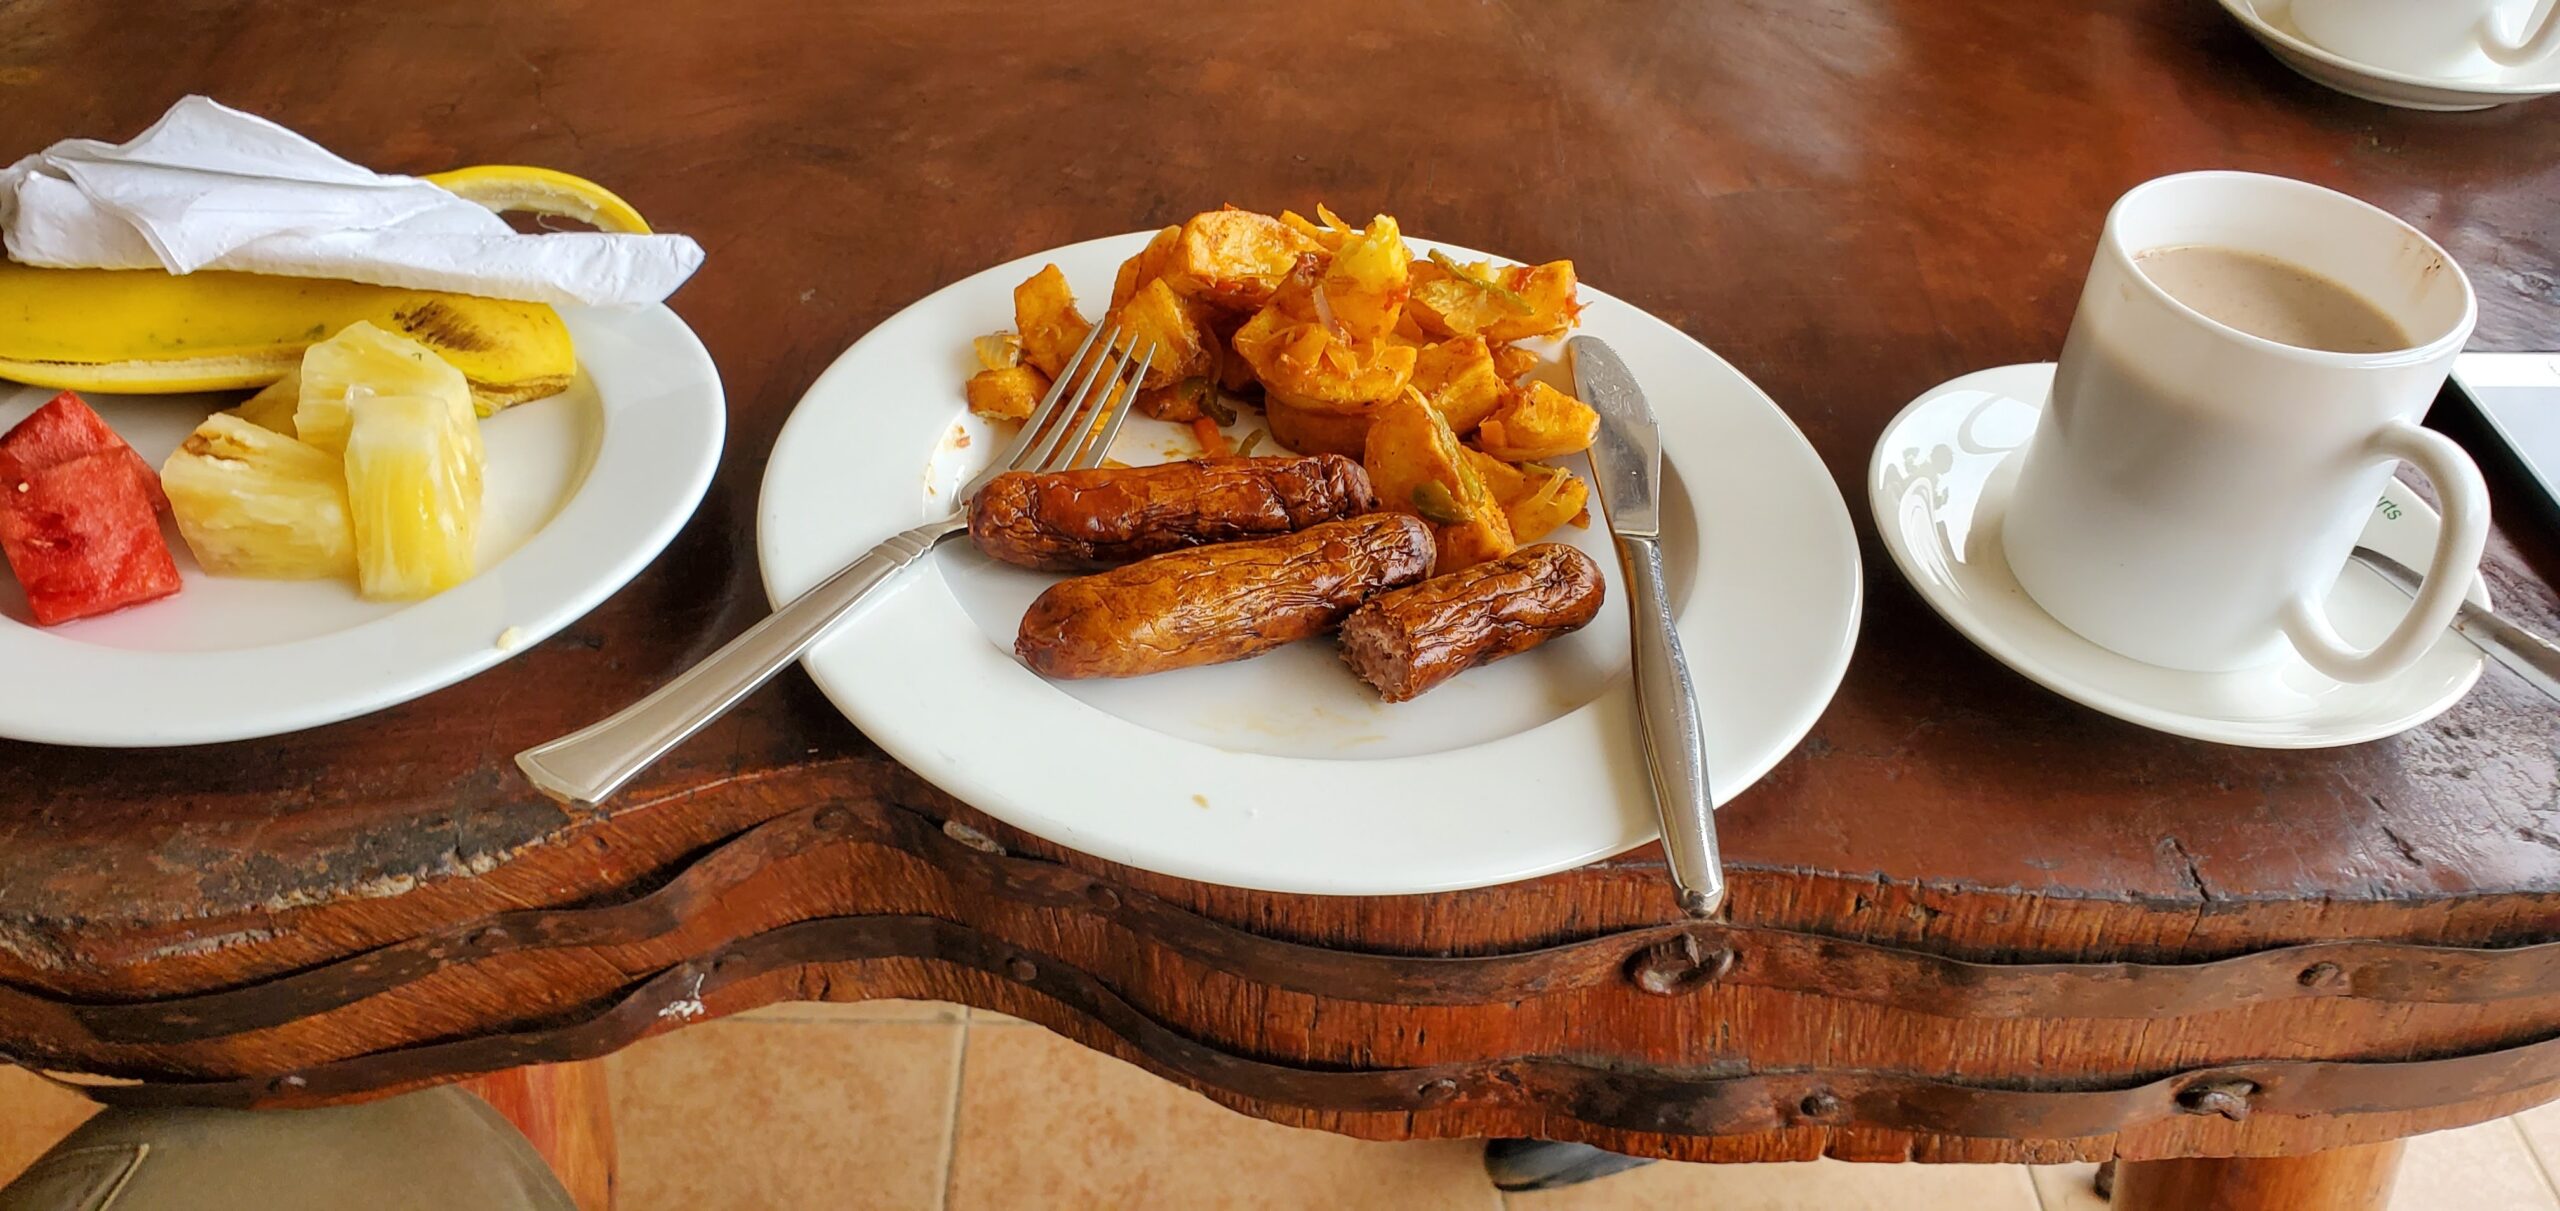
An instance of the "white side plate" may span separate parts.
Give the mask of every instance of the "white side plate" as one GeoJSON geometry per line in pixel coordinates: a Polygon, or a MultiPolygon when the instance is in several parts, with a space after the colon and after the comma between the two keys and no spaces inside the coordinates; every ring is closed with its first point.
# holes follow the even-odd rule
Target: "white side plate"
{"type": "MultiPolygon", "coordinates": [[[[569,392],[504,411],[483,424],[489,462],[477,577],[438,596],[416,603],[365,602],[351,584],[214,578],[198,569],[172,523],[163,526],[185,584],[175,597],[50,628],[34,627],[15,579],[0,573],[0,668],[20,691],[0,696],[0,736],[61,744],[142,747],[242,740],[316,726],[395,705],[478,673],[585,614],[647,566],[692,513],[717,466],[726,409],[717,373],[697,337],[662,305],[630,312],[563,308],[581,363],[569,392]]],[[[154,467],[211,411],[236,401],[239,394],[184,396],[83,396],[154,467]]],[[[0,431],[56,394],[0,382],[0,431]]]]}
{"type": "MultiPolygon", "coordinates": [[[[1010,652],[1022,607],[1054,578],[993,564],[957,539],[821,642],[804,662],[819,685],[875,742],[940,786],[1011,824],[1094,855],[1187,879],[1305,893],[1398,894],[1493,884],[1571,867],[1648,842],[1656,835],[1629,690],[1624,600],[1604,530],[1556,534],[1592,552],[1610,576],[1604,621],[1510,661],[1470,672],[1410,704],[1386,706],[1342,667],[1329,641],[1307,642],[1251,661],[1117,682],[1049,683],[1020,666],[1010,652]]],[[[1668,482],[1664,527],[1683,640],[1700,684],[1718,800],[1755,782],[1804,736],[1842,679],[1859,621],[1860,569],[1846,506],[1821,461],[1781,411],[1738,372],[1671,326],[1586,286],[1582,331],[1608,339],[1647,387],[1662,427],[1668,482]]],[[[1011,326],[1010,290],[1046,262],[1058,263],[1091,312],[1149,232],[1080,243],[984,271],[917,302],[857,342],[810,389],[784,429],[767,471],[758,520],[766,588],[777,603],[798,595],[885,536],[951,511],[954,493],[999,444],[962,405],[973,337],[1011,326]]],[[[1114,453],[1136,464],[1195,451],[1184,429],[1133,417],[1114,453]]]]}

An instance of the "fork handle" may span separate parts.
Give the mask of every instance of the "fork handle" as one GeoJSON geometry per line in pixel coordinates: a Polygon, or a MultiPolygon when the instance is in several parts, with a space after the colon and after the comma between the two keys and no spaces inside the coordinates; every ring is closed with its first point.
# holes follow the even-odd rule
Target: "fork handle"
{"type": "Polygon", "coordinates": [[[956,516],[912,529],[887,539],[812,590],[786,604],[659,689],[617,713],[576,732],[516,754],[516,763],[542,793],[563,802],[587,804],[602,802],[633,777],[720,716],[805,653],[830,626],[946,538],[966,528],[965,519],[956,516]]]}

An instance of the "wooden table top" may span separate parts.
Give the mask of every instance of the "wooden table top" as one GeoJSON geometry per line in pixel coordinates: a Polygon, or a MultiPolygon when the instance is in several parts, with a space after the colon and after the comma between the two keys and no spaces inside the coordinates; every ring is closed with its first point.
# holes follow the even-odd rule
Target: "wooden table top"
{"type": "MultiPolygon", "coordinates": [[[[569,812],[531,793],[509,759],[655,687],[761,615],[752,526],[765,454],[800,393],[845,346],[904,304],[977,269],[1061,243],[1170,223],[1215,204],[1393,212],[1409,231],[1533,261],[1569,257],[1586,280],[1694,334],[1761,385],[1804,430],[1853,504],[1866,565],[1866,623],[1844,686],[1803,746],[1720,814],[1736,917],[1985,955],[2195,955],[2340,936],[2483,945],[2560,937],[2560,714],[2495,666],[2460,707],[2402,737],[2342,750],[2279,754],[2173,739],[2095,714],[2015,676],[1938,620],[1893,570],[1863,506],[1863,469],[1880,426],[1922,389],[1969,370],[2054,356],[2109,202],[2144,178],[2209,166],[2285,174],[2356,193],[2428,230],[2470,271],[2482,304],[2475,349],[2560,346],[2560,102],[2457,115],[2402,112],[2332,94],[2291,75],[2203,0],[2016,5],[1987,0],[1825,0],[1768,4],[1454,5],[1368,0],[1249,6],[771,3],[718,7],[668,0],[362,6],[313,0],[23,0],[0,12],[0,151],[15,156],[63,136],[127,137],[188,91],[275,118],[366,165],[415,173],[480,162],[545,164],[609,183],[661,228],[698,237],[709,263],[671,302],[713,352],[731,401],[730,442],[702,510],[649,571],[563,634],[466,683],[371,717],[268,741],[118,753],[0,743],[0,981],[77,996],[132,997],[211,987],[384,944],[495,908],[555,904],[638,885],[682,854],[804,803],[866,789],[1087,871],[1109,868],[1001,830],[902,776],[795,671],[702,735],[602,813],[569,812]],[[1931,916],[1958,902],[1992,905],[1956,931],[1931,916]],[[243,967],[198,960],[245,947],[243,967]]],[[[1402,954],[1537,943],[1674,917],[1652,849],[1544,882],[1589,890],[1527,904],[1490,891],[1385,903],[1258,895],[1112,872],[1187,910],[1283,936],[1402,954]]],[[[2550,623],[2560,547],[2507,528],[2494,537],[2487,576],[2503,610],[2550,623]]]]}
{"type": "MultiPolygon", "coordinates": [[[[646,692],[761,614],[751,524],[764,456],[799,394],[841,349],[898,307],[978,268],[1071,240],[1165,224],[1215,204],[1395,212],[1409,230],[1533,260],[1572,257],[1586,280],[1665,317],[1751,375],[1802,426],[1856,507],[1870,598],[1849,677],[1803,748],[1721,814],[1733,865],[2173,901],[2560,892],[2559,716],[2494,666],[2464,705],[2404,737],[2339,751],[2271,754],[2163,737],[2077,707],[2010,673],[1931,615],[1877,546],[1859,485],[1880,425],[1921,389],[1970,369],[2054,355],[2107,205],[2130,184],[2167,172],[2216,166],[2287,174],[2354,192],[2427,229],[2471,272],[2482,302],[2476,349],[2560,345],[2560,125],[2533,104],[2462,116],[2400,112],[2330,94],[2285,72],[2209,4],[2129,0],[2033,11],[1983,2],[1616,6],[1605,12],[1368,3],[1209,17],[949,3],[860,12],[825,3],[756,5],[751,19],[683,3],[423,6],[396,12],[322,3],[197,4],[145,20],[128,4],[37,0],[0,17],[0,149],[14,156],[70,134],[125,138],[186,91],[266,114],[385,171],[524,161],[594,176],[710,250],[706,269],[672,301],[717,358],[733,409],[730,443],[703,509],[655,567],[565,634],[474,680],[376,716],[270,741],[137,753],[0,744],[0,929],[290,899],[366,879],[434,878],[565,823],[521,785],[509,756],[646,692]]],[[[795,673],[705,734],[648,784],[660,793],[874,750],[795,673]]],[[[2529,620],[2551,619],[2554,592],[2506,532],[2488,572],[2499,601],[2529,620]]]]}

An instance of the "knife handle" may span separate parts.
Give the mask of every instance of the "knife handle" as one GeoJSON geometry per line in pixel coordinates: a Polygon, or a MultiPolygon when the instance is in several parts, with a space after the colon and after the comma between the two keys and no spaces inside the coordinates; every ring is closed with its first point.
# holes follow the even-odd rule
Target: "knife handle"
{"type": "Polygon", "coordinates": [[[1692,679],[1675,629],[1660,546],[1652,537],[1617,535],[1616,547],[1629,589],[1634,678],[1645,754],[1670,871],[1684,911],[1695,917],[1712,916],[1723,901],[1725,888],[1715,831],[1702,728],[1692,679]]]}

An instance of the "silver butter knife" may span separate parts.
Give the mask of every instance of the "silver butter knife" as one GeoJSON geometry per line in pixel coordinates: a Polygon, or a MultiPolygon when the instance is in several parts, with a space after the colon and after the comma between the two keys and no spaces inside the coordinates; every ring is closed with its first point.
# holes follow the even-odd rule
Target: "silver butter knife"
{"type": "MultiPolygon", "coordinates": [[[[2560,702],[2560,644],[2466,601],[2458,609],[2450,628],[2491,658],[2523,678],[2556,702],[2560,702]]],[[[2422,579],[2421,574],[2372,548],[2357,546],[2352,553],[2354,559],[2373,570],[2405,593],[2414,595],[2422,579]]]]}
{"type": "Polygon", "coordinates": [[[1684,911],[1697,918],[1715,914],[1725,895],[1702,728],[1694,686],[1676,630],[1664,573],[1657,494],[1661,460],[1657,424],[1643,393],[1615,351],[1597,338],[1576,335],[1567,342],[1578,396],[1600,414],[1600,430],[1589,452],[1604,513],[1628,588],[1634,675],[1644,751],[1670,871],[1684,911]]]}

